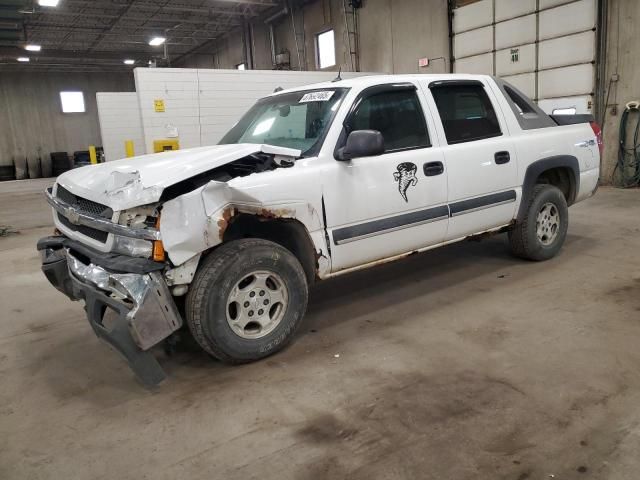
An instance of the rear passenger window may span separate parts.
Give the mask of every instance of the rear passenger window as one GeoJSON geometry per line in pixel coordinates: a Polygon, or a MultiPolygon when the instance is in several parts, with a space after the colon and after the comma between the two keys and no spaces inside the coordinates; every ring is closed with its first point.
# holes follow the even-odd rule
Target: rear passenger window
{"type": "Polygon", "coordinates": [[[424,115],[415,91],[410,90],[384,92],[370,96],[362,101],[347,122],[349,132],[357,130],[365,130],[369,129],[379,131],[383,134],[386,152],[414,148],[430,147],[430,143],[424,115]]]}
{"type": "Polygon", "coordinates": [[[502,134],[494,108],[482,85],[444,85],[431,86],[431,90],[439,112],[447,139],[448,144],[453,144],[466,142],[498,136],[502,134]]]}

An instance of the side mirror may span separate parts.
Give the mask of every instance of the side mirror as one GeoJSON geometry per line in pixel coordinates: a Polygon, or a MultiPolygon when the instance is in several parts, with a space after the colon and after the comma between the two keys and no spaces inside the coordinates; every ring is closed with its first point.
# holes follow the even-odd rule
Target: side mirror
{"type": "Polygon", "coordinates": [[[384,139],[381,133],[375,130],[357,130],[350,133],[346,141],[346,145],[338,150],[336,159],[342,161],[350,160],[356,158],[380,155],[385,152],[384,139]]]}

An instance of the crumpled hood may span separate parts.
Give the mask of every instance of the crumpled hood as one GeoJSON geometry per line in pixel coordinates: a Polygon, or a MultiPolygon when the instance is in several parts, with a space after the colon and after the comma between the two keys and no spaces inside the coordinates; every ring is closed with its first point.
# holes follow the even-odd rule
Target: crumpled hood
{"type": "Polygon", "coordinates": [[[300,156],[300,150],[268,145],[252,144],[232,144],[196,148],[141,156],[95,165],[91,165],[66,172],[58,177],[57,183],[78,196],[106,205],[116,211],[157,202],[160,198],[164,189],[181,181],[258,152],[296,158],[300,156]]]}

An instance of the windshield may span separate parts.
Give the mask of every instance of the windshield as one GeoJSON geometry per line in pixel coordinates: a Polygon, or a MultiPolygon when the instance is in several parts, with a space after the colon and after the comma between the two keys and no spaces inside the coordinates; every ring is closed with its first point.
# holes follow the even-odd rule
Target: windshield
{"type": "Polygon", "coordinates": [[[303,156],[311,156],[316,154],[348,89],[340,88],[333,89],[309,90],[278,95],[264,98],[258,101],[222,139],[219,144],[253,143],[273,145],[301,150],[303,156]]]}

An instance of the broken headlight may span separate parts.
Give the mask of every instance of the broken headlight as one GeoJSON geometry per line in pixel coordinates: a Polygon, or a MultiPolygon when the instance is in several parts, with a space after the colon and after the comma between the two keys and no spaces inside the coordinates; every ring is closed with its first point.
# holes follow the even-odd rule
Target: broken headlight
{"type": "MultiPolygon", "coordinates": [[[[156,209],[156,205],[150,205],[148,206],[138,207],[120,212],[118,223],[133,229],[139,229],[155,227],[157,223],[158,213],[156,209]]],[[[145,240],[114,235],[114,241],[112,251],[122,254],[130,256],[149,258],[153,256],[153,242],[145,240]]]]}
{"type": "Polygon", "coordinates": [[[150,258],[153,252],[153,246],[152,242],[145,240],[115,235],[114,236],[112,251],[118,253],[130,256],[139,257],[150,258]]]}

